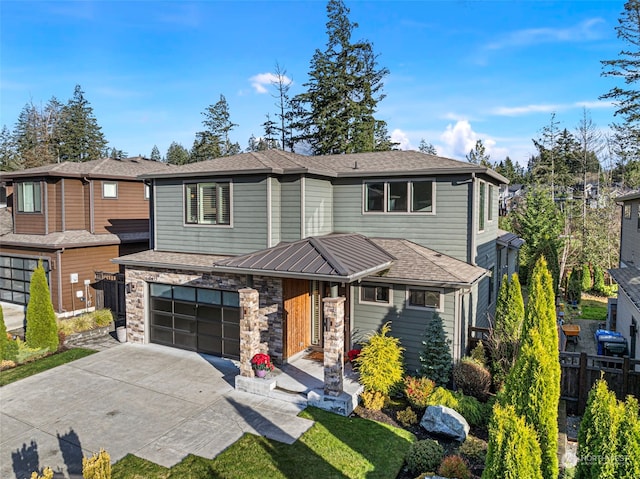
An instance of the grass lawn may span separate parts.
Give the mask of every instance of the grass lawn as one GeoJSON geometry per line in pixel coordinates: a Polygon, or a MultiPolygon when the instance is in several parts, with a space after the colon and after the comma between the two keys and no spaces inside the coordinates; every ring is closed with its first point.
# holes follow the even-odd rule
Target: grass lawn
{"type": "Polygon", "coordinates": [[[0,371],[0,387],[10,383],[50,369],[60,365],[65,364],[89,355],[96,353],[96,351],[83,348],[75,348],[32,361],[7,370],[0,371]]]}
{"type": "Polygon", "coordinates": [[[315,424],[294,444],[289,445],[250,434],[246,434],[215,458],[211,459],[190,455],[170,469],[151,463],[132,455],[126,456],[112,467],[112,479],[158,479],[175,478],[198,479],[212,478],[221,479],[287,479],[312,477],[325,478],[378,478],[382,479],[395,478],[401,469],[406,451],[415,438],[410,432],[358,417],[347,418],[314,408],[308,408],[299,415],[314,420],[315,424]]]}

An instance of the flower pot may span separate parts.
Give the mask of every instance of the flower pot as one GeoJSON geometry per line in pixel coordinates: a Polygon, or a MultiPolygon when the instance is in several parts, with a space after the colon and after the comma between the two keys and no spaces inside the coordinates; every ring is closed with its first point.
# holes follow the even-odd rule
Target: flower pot
{"type": "Polygon", "coordinates": [[[127,341],[127,331],[125,326],[121,326],[116,328],[116,332],[117,338],[119,342],[123,343],[127,341]]]}
{"type": "Polygon", "coordinates": [[[256,376],[260,378],[264,378],[266,376],[267,372],[268,371],[264,370],[260,369],[261,370],[255,370],[255,372],[256,376]]]}

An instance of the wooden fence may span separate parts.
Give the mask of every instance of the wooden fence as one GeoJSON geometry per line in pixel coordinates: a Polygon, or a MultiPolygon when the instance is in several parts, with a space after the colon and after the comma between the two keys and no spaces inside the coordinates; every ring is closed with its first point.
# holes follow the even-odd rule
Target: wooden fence
{"type": "Polygon", "coordinates": [[[95,282],[93,286],[96,292],[96,309],[110,308],[116,321],[125,319],[126,313],[126,306],[125,283],[124,274],[118,273],[109,273],[98,271],[95,274],[95,282]]]}

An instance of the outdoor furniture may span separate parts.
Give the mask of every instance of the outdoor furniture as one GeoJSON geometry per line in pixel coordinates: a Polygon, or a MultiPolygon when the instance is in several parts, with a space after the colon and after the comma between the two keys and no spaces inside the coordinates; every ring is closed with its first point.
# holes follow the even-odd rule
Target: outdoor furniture
{"type": "Polygon", "coordinates": [[[580,325],[574,324],[562,324],[562,329],[567,338],[568,342],[570,340],[576,343],[580,338],[580,325]]]}

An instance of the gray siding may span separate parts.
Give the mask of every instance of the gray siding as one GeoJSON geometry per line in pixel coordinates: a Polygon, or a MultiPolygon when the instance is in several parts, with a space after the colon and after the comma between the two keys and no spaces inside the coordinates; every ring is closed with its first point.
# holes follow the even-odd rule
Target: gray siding
{"type": "MultiPolygon", "coordinates": [[[[498,188],[490,183],[485,182],[485,191],[486,199],[484,229],[481,231],[478,230],[479,222],[477,217],[475,222],[476,227],[475,236],[475,242],[476,248],[475,261],[478,266],[491,270],[493,272],[492,277],[486,277],[482,279],[478,287],[477,304],[477,320],[479,324],[487,322],[487,313],[493,317],[495,310],[495,305],[497,294],[497,288],[499,284],[498,271],[497,245],[496,240],[498,233],[498,188]],[[488,192],[489,188],[493,188],[493,201],[491,205],[488,204],[489,194],[488,192]],[[489,220],[489,208],[493,213],[492,220],[489,220]]],[[[476,217],[479,213],[479,187],[477,187],[476,207],[474,213],[476,217]]]]}
{"type": "Polygon", "coordinates": [[[271,178],[271,242],[270,246],[276,246],[281,240],[281,186],[280,181],[276,178],[271,178]]]}
{"type": "Polygon", "coordinates": [[[363,182],[356,179],[350,180],[340,179],[335,181],[333,189],[334,228],[335,232],[356,232],[372,237],[387,237],[404,238],[464,261],[468,261],[468,232],[469,196],[470,184],[461,182],[462,178],[436,178],[435,201],[435,215],[374,213],[363,214],[363,182]]]}
{"type": "MultiPolygon", "coordinates": [[[[362,304],[359,300],[359,288],[353,288],[353,308],[354,314],[353,329],[354,343],[358,343],[370,333],[379,330],[386,322],[391,321],[391,335],[400,339],[402,345],[405,349],[404,353],[406,372],[412,372],[420,368],[419,355],[423,348],[422,343],[427,322],[436,314],[432,311],[406,308],[406,285],[393,285],[393,302],[391,306],[368,304],[362,304]]],[[[455,294],[454,290],[444,290],[444,311],[438,313],[442,319],[445,331],[448,337],[453,342],[454,334],[455,294]]]]}
{"type": "MultiPolygon", "coordinates": [[[[626,338],[629,349],[630,358],[634,360],[630,331],[630,327],[634,318],[637,325],[640,325],[640,309],[633,304],[627,295],[622,292],[618,293],[617,307],[616,330],[618,331],[626,338]]],[[[636,343],[635,352],[635,359],[640,359],[640,344],[636,343]]]]}
{"type": "Polygon", "coordinates": [[[281,241],[286,242],[291,242],[301,239],[301,179],[298,177],[294,178],[290,177],[281,178],[281,241]]]}
{"type": "Polygon", "coordinates": [[[624,205],[631,204],[631,219],[624,218],[624,207],[623,212],[621,230],[621,242],[620,257],[621,261],[628,265],[634,265],[640,268],[640,230],[638,227],[639,218],[640,200],[626,201],[624,205]]]}
{"type": "Polygon", "coordinates": [[[305,225],[305,237],[325,235],[333,232],[333,202],[332,185],[330,181],[306,177],[305,180],[305,213],[304,217],[305,225]]]}
{"type": "MultiPolygon", "coordinates": [[[[267,198],[266,177],[236,178],[232,184],[232,227],[224,226],[191,225],[184,226],[184,189],[182,180],[156,180],[156,250],[192,253],[225,254],[237,255],[253,252],[267,247],[267,198]]],[[[211,179],[203,179],[197,181],[216,181],[211,179]]]]}

